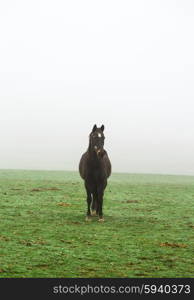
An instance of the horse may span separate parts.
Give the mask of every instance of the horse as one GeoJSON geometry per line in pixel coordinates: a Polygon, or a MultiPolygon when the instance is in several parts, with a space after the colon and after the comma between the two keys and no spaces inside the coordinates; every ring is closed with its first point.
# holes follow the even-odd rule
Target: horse
{"type": "Polygon", "coordinates": [[[111,163],[109,159],[108,155],[104,148],[104,142],[105,138],[104,133],[104,124],[98,129],[95,123],[93,127],[92,131],[89,136],[89,145],[87,150],[82,156],[80,160],[79,167],[79,172],[81,177],[84,181],[87,195],[87,206],[86,221],[91,221],[91,216],[95,216],[95,215],[99,216],[99,222],[104,222],[102,206],[103,208],[103,197],[105,189],[107,185],[107,179],[111,174],[111,163]]]}

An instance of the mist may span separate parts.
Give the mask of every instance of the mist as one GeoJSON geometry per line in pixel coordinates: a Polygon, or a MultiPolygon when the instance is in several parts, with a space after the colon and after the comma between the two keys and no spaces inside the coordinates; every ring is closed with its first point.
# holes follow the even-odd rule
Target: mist
{"type": "Polygon", "coordinates": [[[98,126],[105,125],[105,146],[112,163],[113,172],[179,174],[194,175],[194,42],[193,38],[194,20],[194,1],[150,1],[113,1],[105,0],[96,2],[92,1],[35,1],[31,3],[19,0],[16,2],[10,0],[0,4],[0,135],[1,139],[0,158],[0,169],[78,170],[79,159],[88,146],[88,137],[94,124],[98,126]]]}

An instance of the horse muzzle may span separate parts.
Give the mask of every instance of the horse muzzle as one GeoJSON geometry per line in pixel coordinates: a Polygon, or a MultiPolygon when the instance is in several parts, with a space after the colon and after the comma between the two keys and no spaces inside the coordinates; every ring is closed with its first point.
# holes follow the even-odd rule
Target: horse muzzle
{"type": "Polygon", "coordinates": [[[97,155],[100,155],[102,151],[100,149],[96,151],[97,155]]]}
{"type": "Polygon", "coordinates": [[[94,149],[98,156],[103,153],[103,149],[99,148],[96,146],[94,146],[94,149]]]}

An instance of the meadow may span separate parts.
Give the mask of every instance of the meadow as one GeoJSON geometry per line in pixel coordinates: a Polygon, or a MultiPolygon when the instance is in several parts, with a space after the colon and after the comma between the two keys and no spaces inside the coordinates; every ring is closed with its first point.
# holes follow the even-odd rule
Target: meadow
{"type": "Polygon", "coordinates": [[[135,174],[120,174],[114,173],[109,180],[104,199],[104,223],[99,223],[97,217],[93,217],[91,222],[85,222],[86,200],[84,185],[77,172],[50,171],[0,170],[0,277],[118,277],[194,277],[194,177],[189,176],[135,174]]]}

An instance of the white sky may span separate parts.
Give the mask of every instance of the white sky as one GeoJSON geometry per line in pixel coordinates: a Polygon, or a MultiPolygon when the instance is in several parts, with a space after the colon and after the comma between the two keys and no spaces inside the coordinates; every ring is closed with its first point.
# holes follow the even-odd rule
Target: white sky
{"type": "Polygon", "coordinates": [[[102,0],[94,1],[88,0],[50,1],[46,0],[22,1],[0,1],[0,136],[1,140],[0,155],[0,168],[41,169],[56,169],[77,170],[80,157],[88,145],[88,135],[95,122],[99,126],[104,123],[106,137],[105,146],[112,161],[113,171],[157,173],[194,174],[194,2],[190,0],[175,1],[171,0],[148,0],[126,1],[102,0]]]}

